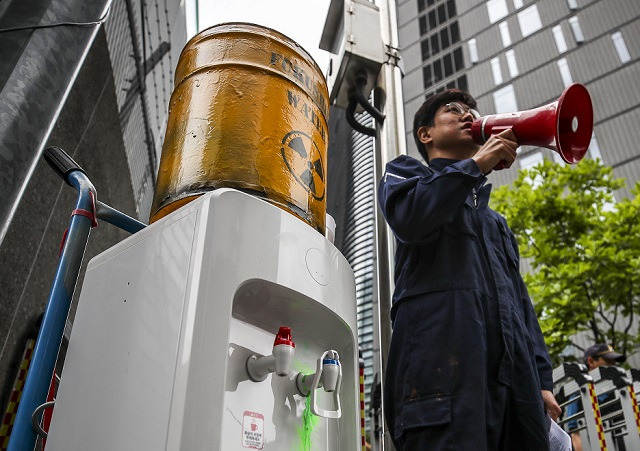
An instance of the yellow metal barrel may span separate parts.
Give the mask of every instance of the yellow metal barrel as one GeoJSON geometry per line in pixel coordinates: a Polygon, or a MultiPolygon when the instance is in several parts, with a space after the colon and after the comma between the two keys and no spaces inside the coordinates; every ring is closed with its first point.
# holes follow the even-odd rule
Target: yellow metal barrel
{"type": "Polygon", "coordinates": [[[158,171],[157,184],[150,216],[150,223],[157,220],[206,192],[220,187],[231,187],[254,194],[290,212],[321,232],[325,231],[326,202],[325,198],[326,162],[328,139],[328,92],[324,76],[310,55],[292,40],[274,30],[248,23],[227,23],[208,28],[192,38],[186,45],[177,64],[174,90],[171,97],[167,127],[158,171]]]}

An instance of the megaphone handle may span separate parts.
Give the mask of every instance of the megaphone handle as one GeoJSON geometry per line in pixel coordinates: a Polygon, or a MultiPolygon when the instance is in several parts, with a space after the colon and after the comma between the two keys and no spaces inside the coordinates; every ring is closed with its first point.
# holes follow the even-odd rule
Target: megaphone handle
{"type": "MultiPolygon", "coordinates": [[[[506,130],[512,129],[514,127],[511,125],[494,125],[491,130],[491,135],[496,135],[506,130]]],[[[492,169],[495,170],[501,170],[506,168],[506,164],[504,160],[502,160],[492,169]]]]}
{"type": "Polygon", "coordinates": [[[512,129],[514,127],[511,125],[494,125],[491,130],[491,135],[496,135],[506,130],[512,129]]]}

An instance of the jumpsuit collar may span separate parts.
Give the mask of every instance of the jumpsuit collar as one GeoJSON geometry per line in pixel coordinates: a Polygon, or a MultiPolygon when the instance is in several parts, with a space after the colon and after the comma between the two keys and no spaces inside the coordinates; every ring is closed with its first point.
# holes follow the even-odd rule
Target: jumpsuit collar
{"type": "Polygon", "coordinates": [[[438,172],[441,172],[445,168],[450,165],[460,161],[460,160],[445,158],[437,158],[430,160],[428,166],[438,172]]]}
{"type": "MultiPolygon", "coordinates": [[[[474,195],[478,195],[476,202],[478,206],[485,207],[488,205],[490,195],[492,186],[491,184],[485,184],[487,180],[486,176],[482,176],[477,182],[474,188],[474,195]]],[[[462,160],[443,158],[436,158],[429,161],[429,167],[438,172],[442,172],[447,167],[462,160]]]]}

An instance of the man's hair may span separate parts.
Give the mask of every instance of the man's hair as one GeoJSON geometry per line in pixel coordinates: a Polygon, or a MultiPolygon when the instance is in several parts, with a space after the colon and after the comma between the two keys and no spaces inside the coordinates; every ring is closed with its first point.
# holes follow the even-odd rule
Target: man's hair
{"type": "Polygon", "coordinates": [[[457,101],[465,104],[471,108],[476,108],[477,103],[471,95],[463,91],[456,89],[451,89],[429,96],[416,113],[414,117],[413,128],[413,135],[419,152],[425,161],[429,161],[425,146],[420,140],[418,134],[418,129],[423,126],[433,126],[437,110],[442,106],[448,103],[457,101]]]}

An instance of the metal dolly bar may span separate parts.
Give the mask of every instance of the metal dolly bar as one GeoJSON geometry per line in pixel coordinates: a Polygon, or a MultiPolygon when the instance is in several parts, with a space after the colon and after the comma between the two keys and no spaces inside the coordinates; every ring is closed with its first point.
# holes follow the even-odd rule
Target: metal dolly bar
{"type": "Polygon", "coordinates": [[[145,224],[97,200],[97,193],[85,171],[65,152],[60,147],[49,147],[44,152],[44,159],[64,181],[78,191],[78,196],[64,240],[51,290],[48,299],[17,412],[7,451],[33,450],[36,440],[36,433],[32,426],[32,415],[39,408],[35,421],[39,422],[40,406],[45,402],[63,335],[64,328],[91,228],[96,227],[98,218],[112,224],[130,233],[134,233],[146,227],[145,224]]]}

